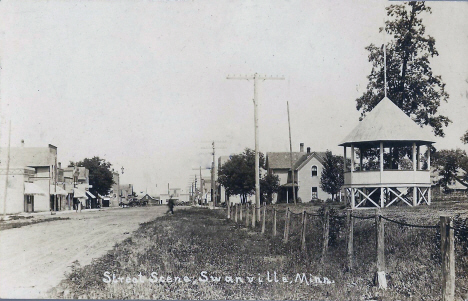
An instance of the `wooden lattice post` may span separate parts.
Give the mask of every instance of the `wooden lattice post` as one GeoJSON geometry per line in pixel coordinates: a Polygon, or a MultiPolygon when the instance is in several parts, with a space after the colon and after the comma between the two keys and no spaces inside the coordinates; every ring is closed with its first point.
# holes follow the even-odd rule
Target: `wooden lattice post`
{"type": "Polygon", "coordinates": [[[307,218],[307,214],[305,210],[302,215],[302,224],[301,247],[302,251],[306,252],[306,230],[307,218]]]}
{"type": "Polygon", "coordinates": [[[245,219],[245,226],[248,227],[249,225],[249,206],[250,205],[246,204],[246,208],[245,219]]]}
{"type": "Polygon", "coordinates": [[[272,229],[273,236],[276,236],[277,234],[277,212],[275,207],[273,210],[273,231],[272,229]]]}
{"type": "Polygon", "coordinates": [[[285,220],[284,237],[284,242],[286,243],[288,242],[289,230],[289,226],[290,212],[288,207],[286,210],[285,216],[285,220]]]}
{"type": "Polygon", "coordinates": [[[323,264],[325,262],[328,249],[329,235],[329,210],[328,206],[325,206],[324,210],[323,223],[323,241],[322,252],[321,263],[323,264]]]}
{"type": "Polygon", "coordinates": [[[264,234],[265,232],[266,216],[266,205],[264,205],[263,208],[263,212],[262,227],[261,233],[264,234]]]}
{"type": "Polygon", "coordinates": [[[347,224],[347,260],[348,270],[352,270],[353,268],[354,255],[353,246],[354,244],[353,239],[354,223],[354,219],[352,216],[352,211],[350,208],[347,212],[347,220],[346,218],[347,224]]]}
{"type": "Polygon", "coordinates": [[[442,301],[453,301],[455,293],[455,259],[454,242],[454,238],[453,221],[451,217],[447,216],[440,216],[441,249],[442,263],[442,301]]]}
{"type": "Polygon", "coordinates": [[[243,211],[242,213],[243,209],[242,204],[243,203],[239,204],[240,208],[239,218],[242,223],[243,217],[243,211]]]}
{"type": "Polygon", "coordinates": [[[386,270],[385,263],[385,254],[384,249],[385,251],[384,240],[384,221],[378,211],[377,211],[375,219],[376,225],[376,240],[377,262],[377,269],[375,279],[375,285],[382,289],[386,289],[387,285],[385,271],[386,270]]]}

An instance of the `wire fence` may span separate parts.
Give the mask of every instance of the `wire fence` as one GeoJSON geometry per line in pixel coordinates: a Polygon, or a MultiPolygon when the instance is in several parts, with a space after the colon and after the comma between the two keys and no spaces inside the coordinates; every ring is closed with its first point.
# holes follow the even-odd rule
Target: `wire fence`
{"type": "MultiPolygon", "coordinates": [[[[429,290],[431,295],[442,295],[442,300],[454,300],[455,295],[468,293],[467,279],[455,279],[455,258],[457,262],[457,271],[464,269],[468,270],[468,219],[462,220],[441,215],[438,225],[416,224],[403,219],[397,220],[384,215],[379,210],[374,214],[359,214],[358,211],[348,210],[341,211],[325,206],[316,211],[292,211],[289,207],[282,211],[271,206],[260,206],[260,219],[254,228],[259,227],[264,235],[271,238],[278,237],[291,248],[300,249],[305,257],[319,261],[323,264],[332,259],[347,270],[362,273],[375,272],[375,285],[385,289],[388,284],[399,289],[404,294],[411,294],[411,290],[428,294],[428,287],[422,287],[422,283],[434,283],[429,290]],[[412,268],[402,268],[406,262],[412,262],[412,268]],[[455,240],[457,244],[455,253],[455,240]]],[[[246,218],[247,211],[255,219],[255,207],[240,204],[230,207],[231,219],[239,223],[246,218]],[[241,212],[245,213],[241,219],[241,212]]],[[[240,223],[249,226],[254,226],[250,223],[240,223]]]]}

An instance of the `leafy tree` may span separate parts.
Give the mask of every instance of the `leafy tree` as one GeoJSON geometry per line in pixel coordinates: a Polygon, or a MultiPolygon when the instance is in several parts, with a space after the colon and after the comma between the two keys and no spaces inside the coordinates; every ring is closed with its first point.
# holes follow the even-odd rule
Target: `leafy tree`
{"type": "Polygon", "coordinates": [[[456,181],[468,188],[468,157],[465,151],[459,149],[453,150],[441,150],[435,153],[434,158],[436,169],[439,173],[440,178],[438,182],[445,190],[449,190],[448,186],[452,181],[456,181]]]}
{"type": "Polygon", "coordinates": [[[320,186],[322,190],[332,195],[332,201],[335,199],[335,195],[339,193],[344,183],[343,157],[334,155],[329,151],[327,151],[324,161],[321,176],[320,186]]]}
{"type": "Polygon", "coordinates": [[[103,195],[107,195],[113,184],[114,184],[113,177],[111,170],[111,163],[105,161],[105,160],[95,156],[92,159],[86,158],[82,161],[77,162],[76,165],[82,167],[86,167],[89,171],[89,183],[93,187],[89,190],[93,193],[97,193],[103,195]]]}
{"type": "MultiPolygon", "coordinates": [[[[255,151],[250,149],[246,148],[243,153],[232,155],[228,161],[219,167],[218,174],[218,182],[225,187],[227,196],[236,195],[240,195],[242,203],[246,202],[248,196],[255,193],[255,151]]],[[[263,153],[259,153],[259,159],[260,167],[264,167],[265,162],[263,153]]]]}
{"type": "Polygon", "coordinates": [[[278,175],[271,174],[267,174],[262,178],[260,180],[260,190],[263,201],[265,202],[266,201],[269,205],[271,202],[273,193],[277,193],[279,190],[280,184],[279,186],[280,181],[278,175]]]}
{"type": "MultiPolygon", "coordinates": [[[[431,13],[431,9],[422,2],[410,2],[406,4],[391,5],[386,8],[388,16],[393,19],[385,22],[385,31],[387,35],[394,38],[386,46],[388,96],[392,101],[418,124],[431,126],[435,134],[444,137],[443,126],[448,126],[450,119],[437,113],[441,100],[446,102],[449,96],[445,90],[445,84],[440,76],[433,75],[428,58],[440,55],[435,48],[435,38],[425,34],[425,28],[420,17],[421,13],[431,13]]],[[[384,49],[372,44],[365,48],[369,51],[369,60],[372,64],[372,69],[368,79],[367,91],[357,100],[357,108],[361,113],[361,119],[378,104],[380,100],[384,98],[384,49]]]]}
{"type": "Polygon", "coordinates": [[[461,137],[461,141],[465,144],[468,144],[468,131],[466,131],[464,135],[461,137]]]}

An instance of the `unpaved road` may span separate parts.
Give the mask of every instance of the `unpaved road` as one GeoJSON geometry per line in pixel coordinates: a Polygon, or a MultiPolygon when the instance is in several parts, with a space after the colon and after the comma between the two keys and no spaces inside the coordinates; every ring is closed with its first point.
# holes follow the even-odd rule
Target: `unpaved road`
{"type": "Polygon", "coordinates": [[[71,219],[47,222],[26,226],[19,228],[0,231],[0,298],[47,298],[47,292],[64,278],[64,273],[70,270],[71,264],[77,259],[82,266],[90,263],[92,259],[102,256],[118,242],[122,241],[138,228],[140,223],[150,221],[164,214],[167,209],[164,205],[154,207],[132,208],[111,208],[104,210],[85,210],[80,213],[68,213],[58,215],[62,217],[67,217],[71,219]]]}

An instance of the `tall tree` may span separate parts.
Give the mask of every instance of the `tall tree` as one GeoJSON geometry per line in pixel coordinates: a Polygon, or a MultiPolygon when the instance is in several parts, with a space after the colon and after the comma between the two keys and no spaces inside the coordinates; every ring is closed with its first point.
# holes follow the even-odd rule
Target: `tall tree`
{"type": "MultiPolygon", "coordinates": [[[[235,195],[240,195],[242,203],[245,203],[248,196],[253,194],[255,191],[255,154],[254,150],[246,148],[243,153],[232,155],[228,161],[219,167],[218,174],[218,182],[225,187],[228,196],[235,195]]],[[[260,168],[264,168],[264,155],[259,152],[260,168]]]]}
{"type": "Polygon", "coordinates": [[[331,151],[327,151],[326,154],[323,165],[323,169],[321,174],[320,185],[321,189],[326,192],[332,195],[332,202],[335,198],[336,194],[338,194],[342,187],[344,183],[344,179],[343,156],[338,156],[332,155],[331,151]]]}
{"type": "Polygon", "coordinates": [[[91,192],[96,193],[103,195],[108,195],[109,191],[114,183],[112,174],[111,169],[111,163],[105,161],[105,160],[95,156],[92,159],[86,158],[82,161],[77,162],[76,165],[82,167],[86,167],[89,171],[89,184],[92,185],[91,192]]]}
{"type": "Polygon", "coordinates": [[[456,181],[468,188],[468,157],[465,151],[460,149],[452,150],[440,150],[435,153],[434,156],[435,167],[439,174],[438,184],[440,184],[445,190],[449,190],[448,186],[451,182],[456,181]]]}
{"type": "MultiPolygon", "coordinates": [[[[418,124],[431,126],[435,134],[444,137],[443,127],[448,125],[451,121],[446,116],[438,115],[438,111],[441,101],[447,101],[449,96],[446,92],[441,76],[433,75],[428,58],[440,55],[435,48],[435,38],[425,34],[425,27],[420,16],[424,13],[431,13],[431,9],[422,2],[410,2],[406,4],[391,5],[386,8],[387,14],[391,19],[385,22],[385,30],[388,37],[394,38],[386,44],[386,50],[388,97],[392,101],[418,124]]],[[[384,96],[384,51],[382,47],[372,44],[365,48],[369,51],[369,60],[372,64],[372,69],[368,79],[367,91],[357,100],[357,108],[361,113],[361,119],[377,105],[384,96]]]]}
{"type": "Polygon", "coordinates": [[[260,181],[260,188],[261,196],[264,202],[266,202],[270,204],[272,200],[272,196],[274,193],[278,193],[280,185],[279,186],[280,181],[278,175],[271,174],[267,174],[261,178],[260,181]]]}

